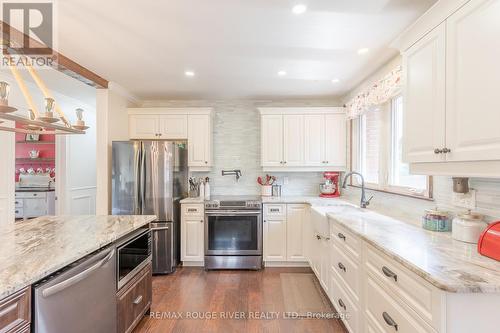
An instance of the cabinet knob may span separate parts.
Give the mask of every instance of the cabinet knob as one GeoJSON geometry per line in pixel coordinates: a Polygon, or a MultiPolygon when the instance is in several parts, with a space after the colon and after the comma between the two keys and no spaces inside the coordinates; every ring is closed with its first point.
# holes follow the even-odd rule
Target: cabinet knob
{"type": "Polygon", "coordinates": [[[205,221],[201,220],[200,219],[200,223],[203,223],[205,221]]]}
{"type": "Polygon", "coordinates": [[[208,164],[208,161],[205,161],[205,164],[208,164]]]}

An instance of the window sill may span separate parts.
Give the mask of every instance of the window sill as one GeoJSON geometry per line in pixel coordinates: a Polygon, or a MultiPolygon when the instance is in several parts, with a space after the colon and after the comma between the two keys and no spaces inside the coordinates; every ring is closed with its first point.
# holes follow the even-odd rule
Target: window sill
{"type": "MultiPolygon", "coordinates": [[[[383,193],[396,195],[411,198],[418,199],[431,202],[435,201],[434,198],[421,195],[413,195],[408,193],[404,193],[395,191],[391,191],[378,188],[374,188],[369,186],[365,186],[366,191],[367,190],[374,191],[383,193]]],[[[348,186],[361,189],[361,186],[352,184],[348,186]]]]}

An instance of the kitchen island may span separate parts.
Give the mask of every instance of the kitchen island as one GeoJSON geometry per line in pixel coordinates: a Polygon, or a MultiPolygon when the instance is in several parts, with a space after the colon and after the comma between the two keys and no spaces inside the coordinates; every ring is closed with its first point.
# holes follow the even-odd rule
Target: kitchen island
{"type": "MultiPolygon", "coordinates": [[[[68,266],[72,267],[74,263],[99,250],[109,251],[110,264],[114,267],[116,258],[114,247],[115,242],[136,234],[157,217],[153,216],[46,216],[30,220],[0,226],[0,308],[4,307],[21,318],[17,322],[26,321],[29,325],[30,319],[30,286],[68,266]],[[22,318],[22,313],[26,314],[26,318],[22,318]]],[[[110,282],[111,287],[116,286],[115,271],[113,267],[110,282]]],[[[149,271],[145,267],[143,275],[149,271]]],[[[112,292],[116,294],[116,289],[112,288],[112,292]]],[[[102,265],[107,261],[102,258],[102,265]]],[[[126,291],[125,286],[121,292],[126,291]]],[[[12,325],[18,325],[14,321],[12,325]]],[[[114,313],[115,309],[109,311],[114,313]]]]}

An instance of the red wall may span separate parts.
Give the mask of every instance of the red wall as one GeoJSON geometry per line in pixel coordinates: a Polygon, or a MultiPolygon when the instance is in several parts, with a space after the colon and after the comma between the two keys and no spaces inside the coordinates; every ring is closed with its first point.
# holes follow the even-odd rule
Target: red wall
{"type": "MultiPolygon", "coordinates": [[[[40,151],[39,158],[55,158],[55,144],[23,144],[17,142],[25,141],[26,134],[20,133],[16,133],[15,136],[16,136],[15,157],[18,158],[29,158],[29,152],[32,150],[36,150],[40,151]]],[[[32,167],[36,170],[36,169],[40,167],[44,170],[47,168],[55,168],[55,161],[45,162],[34,161],[29,163],[16,162],[16,173],[15,178],[17,183],[19,177],[18,175],[18,171],[20,168],[24,168],[27,170],[32,167]]],[[[40,135],[40,142],[55,142],[55,135],[40,135]]],[[[22,128],[22,124],[16,124],[16,128],[22,128]]]]}

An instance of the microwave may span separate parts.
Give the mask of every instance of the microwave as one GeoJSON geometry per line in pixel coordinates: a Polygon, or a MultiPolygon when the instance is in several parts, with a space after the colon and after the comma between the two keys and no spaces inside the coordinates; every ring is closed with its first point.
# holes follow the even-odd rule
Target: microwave
{"type": "Polygon", "coordinates": [[[137,273],[151,262],[152,258],[152,239],[150,228],[145,229],[141,229],[126,239],[120,242],[117,246],[117,288],[120,289],[130,281],[137,273]]]}

